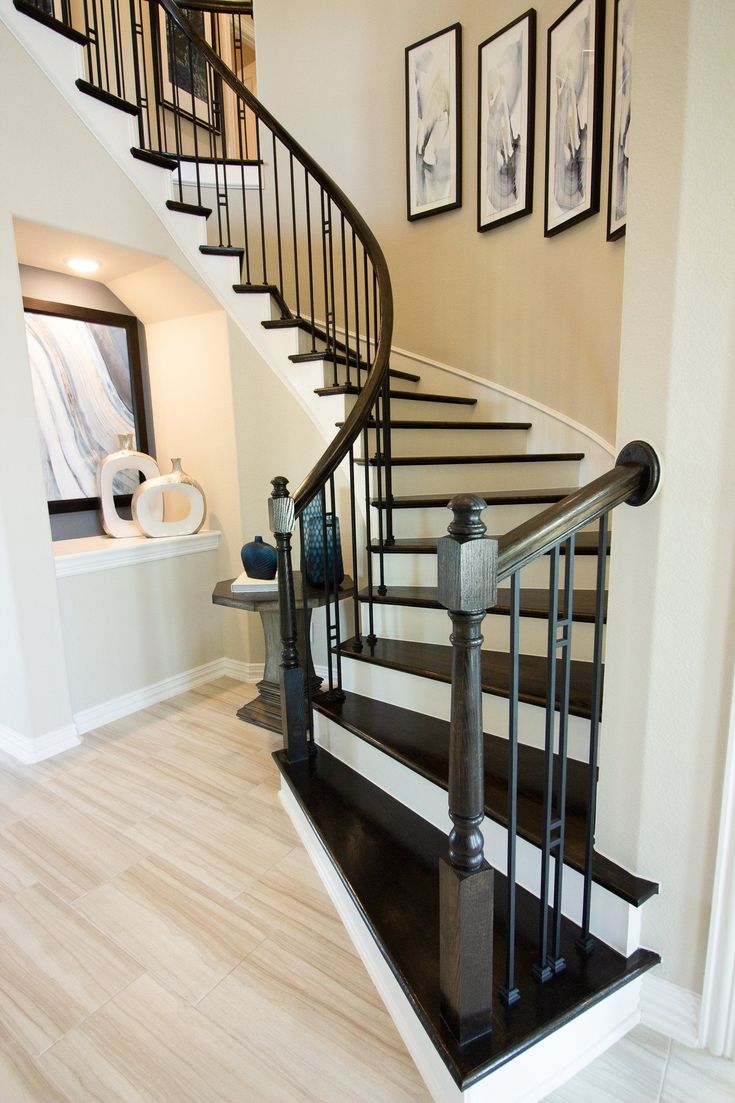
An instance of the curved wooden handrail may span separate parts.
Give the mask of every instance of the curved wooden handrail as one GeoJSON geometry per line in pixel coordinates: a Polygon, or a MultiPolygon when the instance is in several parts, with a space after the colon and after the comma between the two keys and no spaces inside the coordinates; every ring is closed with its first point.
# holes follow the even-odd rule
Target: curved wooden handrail
{"type": "MultiPolygon", "coordinates": [[[[345,457],[365,426],[388,374],[393,324],[393,297],[387,262],[374,234],[361,214],[343,191],[318,163],[245,86],[192,26],[175,0],[157,0],[175,24],[197,49],[218,76],[253,112],[258,118],[281,142],[320,186],[345,217],[365,249],[376,275],[380,312],[380,329],[374,362],[355,404],[341,429],[312,469],[293,494],[296,518],[323,487],[345,457]]],[[[216,10],[227,13],[229,9],[221,3],[216,10]]]]}

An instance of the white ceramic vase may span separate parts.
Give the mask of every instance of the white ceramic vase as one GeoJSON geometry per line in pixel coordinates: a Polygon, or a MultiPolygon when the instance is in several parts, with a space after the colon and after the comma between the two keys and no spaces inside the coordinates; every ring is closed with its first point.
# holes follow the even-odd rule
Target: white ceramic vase
{"type": "MultiPolygon", "coordinates": [[[[98,472],[98,492],[100,500],[100,522],[105,533],[109,536],[117,538],[136,537],[140,535],[140,529],[134,520],[128,520],[120,516],[114,500],[113,482],[119,472],[132,469],[142,473],[146,480],[154,480],[160,477],[160,470],[154,458],[134,449],[132,434],[121,434],[119,438],[119,449],[103,459],[98,472]]],[[[159,492],[158,497],[150,500],[150,509],[161,521],[163,517],[163,499],[159,492]]]]}
{"type": "Polygon", "coordinates": [[[142,532],[149,537],[158,537],[188,535],[198,532],[203,525],[206,513],[206,500],[201,486],[182,470],[180,458],[172,458],[172,473],[144,482],[136,491],[132,500],[132,516],[142,532]],[[188,509],[187,513],[183,518],[167,521],[158,516],[157,503],[165,498],[166,493],[175,493],[187,499],[188,509]]]}

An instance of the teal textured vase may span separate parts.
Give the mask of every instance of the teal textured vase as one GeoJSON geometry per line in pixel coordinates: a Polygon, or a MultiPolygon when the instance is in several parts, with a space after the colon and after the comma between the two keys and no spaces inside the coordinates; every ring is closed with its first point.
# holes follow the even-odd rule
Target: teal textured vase
{"type": "Polygon", "coordinates": [[[261,536],[255,536],[253,541],[245,544],[241,550],[241,557],[245,573],[251,578],[266,580],[271,580],[275,578],[277,569],[277,553],[275,547],[264,542],[261,536]]]}

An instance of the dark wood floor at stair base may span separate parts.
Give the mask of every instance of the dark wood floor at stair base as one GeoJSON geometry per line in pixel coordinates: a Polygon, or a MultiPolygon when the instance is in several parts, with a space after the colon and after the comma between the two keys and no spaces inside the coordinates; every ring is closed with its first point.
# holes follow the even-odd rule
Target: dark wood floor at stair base
{"type": "MultiPolygon", "coordinates": [[[[330,701],[323,694],[315,697],[314,706],[321,713],[433,783],[447,790],[448,768],[449,723],[445,721],[348,692],[343,702],[330,701]]],[[[520,744],[519,749],[519,789],[518,812],[519,836],[539,846],[541,838],[543,777],[545,757],[543,751],[520,744]]],[[[587,806],[587,783],[589,768],[584,764],[569,759],[568,774],[565,863],[580,872],[584,872],[585,836],[584,814],[587,806]]],[[[484,734],[486,814],[504,828],[507,824],[507,740],[484,734]]],[[[594,854],[593,880],[634,906],[639,906],[659,891],[655,883],[636,876],[599,854],[594,854]]]]}
{"type": "MultiPolygon", "coordinates": [[[[447,683],[451,681],[452,647],[389,639],[380,639],[372,646],[362,639],[361,650],[356,649],[359,642],[354,637],[341,644],[342,655],[358,661],[366,662],[447,683]]],[[[547,661],[545,657],[521,655],[519,659],[519,698],[523,702],[545,708],[547,691],[547,661]]],[[[570,677],[570,714],[586,718],[591,716],[593,664],[572,659],[570,677]]],[[[483,651],[481,657],[482,691],[507,698],[509,694],[509,657],[507,652],[483,651]]],[[[557,659],[557,707],[559,702],[558,689],[561,678],[561,662],[557,659]]]]}
{"type": "MultiPolygon", "coordinates": [[[[386,594],[379,594],[375,585],[373,589],[373,600],[376,604],[393,605],[416,608],[439,609],[445,608],[438,601],[436,587],[406,586],[388,585],[386,594]]],[[[520,616],[539,619],[547,619],[549,606],[549,590],[541,588],[520,588],[520,616]]],[[[572,608],[572,617],[574,621],[590,623],[594,622],[596,592],[592,590],[575,590],[572,608]]],[[[505,588],[498,591],[498,603],[487,612],[496,614],[510,615],[510,590],[505,588]]],[[[366,587],[359,591],[358,598],[363,602],[368,602],[371,591],[366,587]]],[[[559,616],[563,615],[565,604],[564,591],[559,591],[559,616]]],[[[605,595],[605,618],[607,607],[607,595],[605,595]]]]}
{"type": "MultiPolygon", "coordinates": [[[[642,949],[627,959],[599,943],[589,959],[580,955],[573,944],[579,930],[566,919],[563,924],[562,949],[568,968],[545,985],[539,985],[531,975],[538,918],[538,903],[522,889],[517,894],[517,979],[522,1000],[509,1010],[495,999],[492,1035],[460,1048],[442,1024],[439,1012],[439,978],[438,863],[446,848],[446,836],[321,749],[309,762],[288,765],[283,750],[273,755],[282,774],[334,864],[389,965],[457,1084],[464,1089],[659,962],[658,956],[642,949]]],[[[505,879],[496,873],[495,890],[494,989],[502,984],[505,947],[505,879]]]]}

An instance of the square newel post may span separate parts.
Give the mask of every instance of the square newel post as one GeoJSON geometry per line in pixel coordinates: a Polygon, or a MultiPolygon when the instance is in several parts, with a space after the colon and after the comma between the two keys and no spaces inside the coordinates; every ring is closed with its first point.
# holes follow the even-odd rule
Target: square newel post
{"type": "Polygon", "coordinates": [[[483,539],[486,529],[479,515],[487,506],[483,499],[470,495],[458,495],[448,504],[455,515],[446,535],[438,541],[438,598],[448,611],[452,624],[452,669],[449,771],[449,814],[453,824],[449,837],[448,856],[440,861],[440,978],[442,1017],[461,1045],[491,1031],[492,1007],[493,899],[494,872],[484,859],[481,826],[484,815],[484,783],[481,664],[482,624],[486,610],[497,601],[497,540],[483,539]]]}
{"type": "Polygon", "coordinates": [[[295,524],[295,506],[287,488],[288,480],[280,475],[272,480],[273,489],[269,502],[269,518],[271,531],[275,539],[278,559],[277,572],[280,616],[281,658],[279,677],[283,742],[290,762],[303,761],[309,754],[306,714],[305,675],[299,659],[297,641],[296,613],[291,548],[292,535],[295,524]]]}

